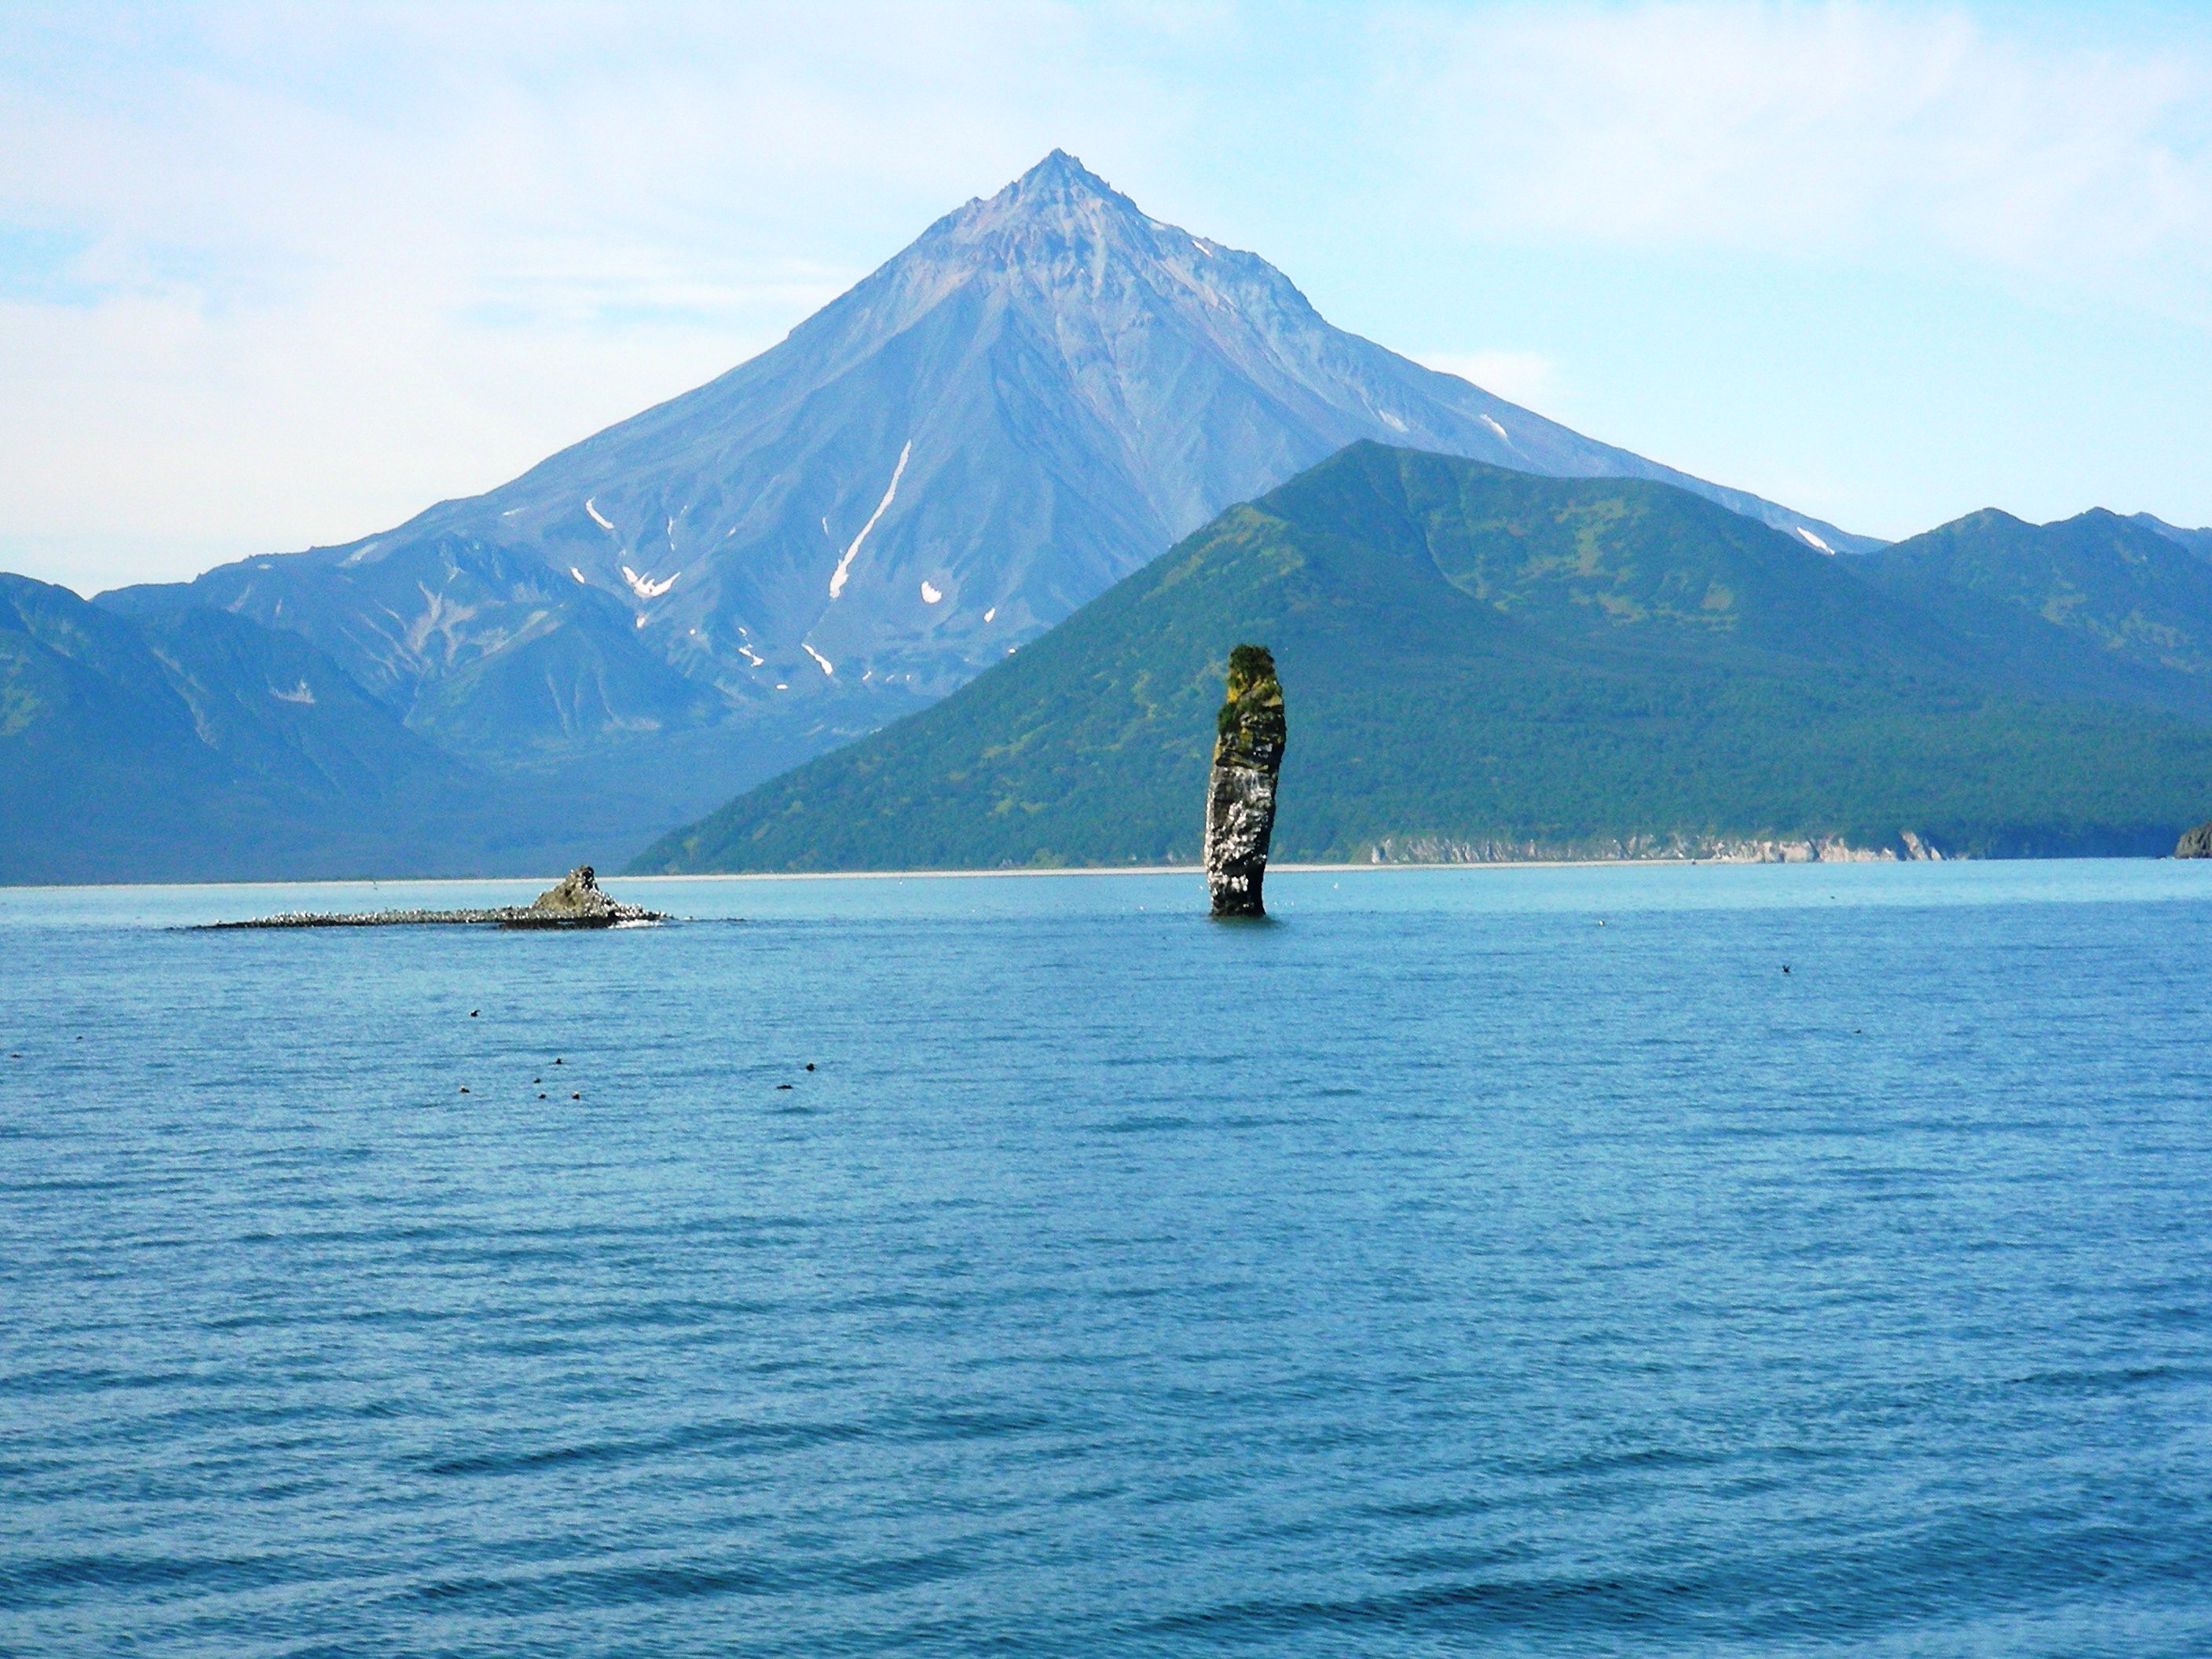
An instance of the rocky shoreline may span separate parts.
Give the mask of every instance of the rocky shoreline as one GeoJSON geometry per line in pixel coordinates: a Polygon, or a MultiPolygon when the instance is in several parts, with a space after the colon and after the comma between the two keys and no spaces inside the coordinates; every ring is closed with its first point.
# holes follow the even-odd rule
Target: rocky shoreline
{"type": "Polygon", "coordinates": [[[670,919],[663,914],[612,899],[599,888],[592,866],[580,866],[529,905],[444,910],[416,909],[355,913],[283,913],[268,917],[204,924],[195,931],[253,929],[442,925],[492,926],[520,929],[583,929],[660,922],[670,919]]]}
{"type": "Polygon", "coordinates": [[[1438,837],[1386,837],[1369,846],[1364,863],[1372,866],[1542,863],[1546,864],[1661,862],[1747,864],[1759,863],[1942,861],[1954,857],[1909,830],[1889,845],[1854,845],[1838,836],[1764,837],[1697,837],[1642,836],[1564,842],[1503,840],[1462,840],[1438,837]]]}

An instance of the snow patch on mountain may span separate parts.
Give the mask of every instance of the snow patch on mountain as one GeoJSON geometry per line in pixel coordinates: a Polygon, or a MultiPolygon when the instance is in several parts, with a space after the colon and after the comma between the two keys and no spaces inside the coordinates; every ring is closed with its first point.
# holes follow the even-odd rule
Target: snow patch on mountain
{"type": "Polygon", "coordinates": [[[874,512],[846,550],[831,576],[829,586],[829,596],[833,601],[839,598],[846,584],[851,566],[869,534],[894,501],[898,483],[910,457],[912,443],[910,439],[903,446],[888,486],[874,512]]]}

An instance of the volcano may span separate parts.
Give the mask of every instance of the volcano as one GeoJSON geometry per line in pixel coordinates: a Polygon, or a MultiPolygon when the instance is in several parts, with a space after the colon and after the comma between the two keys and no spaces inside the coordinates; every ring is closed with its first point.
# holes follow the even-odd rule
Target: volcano
{"type": "Polygon", "coordinates": [[[771,349],[704,386],[577,443],[486,495],[437,505],[396,529],[346,545],[240,561],[183,584],[119,590],[102,602],[132,614],[210,605],[308,638],[415,732],[471,767],[584,779],[569,807],[610,860],[762,779],[943,697],[1218,514],[1363,438],[1547,476],[1638,477],[1677,484],[1827,552],[1876,544],[1601,443],[1333,326],[1267,261],[1153,219],[1068,155],[1056,151],[994,197],[969,202],[771,349]]]}

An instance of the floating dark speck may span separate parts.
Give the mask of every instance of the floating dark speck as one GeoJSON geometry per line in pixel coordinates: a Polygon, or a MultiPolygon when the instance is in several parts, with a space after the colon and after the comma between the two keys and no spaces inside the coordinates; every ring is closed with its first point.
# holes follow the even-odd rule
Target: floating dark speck
{"type": "Polygon", "coordinates": [[[459,1087],[459,1092],[465,1095],[471,1093],[471,1090],[465,1085],[459,1087]]]}
{"type": "Polygon", "coordinates": [[[805,1068],[809,1073],[814,1073],[817,1068],[815,1063],[811,1062],[807,1062],[805,1068]]]}
{"type": "Polygon", "coordinates": [[[470,1018],[477,1018],[480,1011],[477,1010],[471,1010],[470,1018]]]}
{"type": "Polygon", "coordinates": [[[793,1089],[794,1085],[788,1083],[782,1083],[775,1086],[780,1091],[788,1091],[793,1089]]]}

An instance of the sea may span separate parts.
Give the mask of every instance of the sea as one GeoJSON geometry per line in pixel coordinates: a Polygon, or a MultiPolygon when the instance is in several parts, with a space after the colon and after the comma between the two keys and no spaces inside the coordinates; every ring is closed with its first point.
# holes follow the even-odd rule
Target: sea
{"type": "Polygon", "coordinates": [[[544,883],[0,890],[0,1652],[20,1656],[1579,1655],[2203,1656],[2212,1652],[2212,863],[2083,862],[1278,871],[1264,923],[1212,923],[1190,873],[607,882],[681,921],[586,934],[463,928],[200,933],[191,924],[273,912],[517,902],[544,883]]]}

